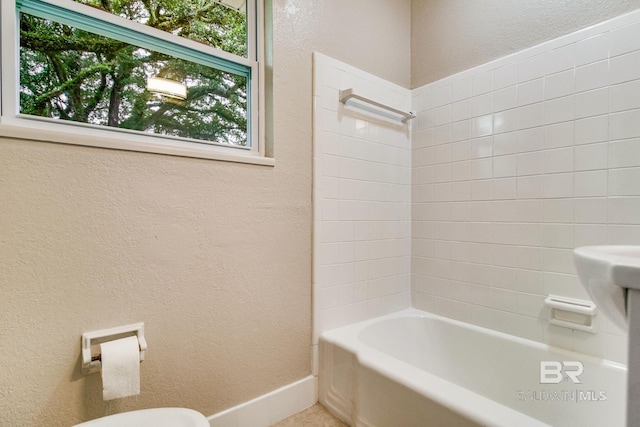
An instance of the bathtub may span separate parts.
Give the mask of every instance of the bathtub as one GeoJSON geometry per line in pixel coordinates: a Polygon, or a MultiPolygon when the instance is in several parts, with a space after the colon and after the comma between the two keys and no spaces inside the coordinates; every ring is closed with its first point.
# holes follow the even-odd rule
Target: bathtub
{"type": "Polygon", "coordinates": [[[626,401],[626,366],[468,324],[414,309],[407,310],[323,333],[319,345],[319,400],[331,412],[352,426],[404,427],[417,426],[503,426],[507,427],[548,426],[624,426],[626,401]]]}

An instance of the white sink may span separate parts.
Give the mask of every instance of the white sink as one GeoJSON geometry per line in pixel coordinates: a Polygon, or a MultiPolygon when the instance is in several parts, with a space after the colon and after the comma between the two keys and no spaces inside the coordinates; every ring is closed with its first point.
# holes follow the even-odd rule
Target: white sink
{"type": "Polygon", "coordinates": [[[90,421],[75,425],[74,427],[210,427],[206,418],[200,413],[194,410],[183,408],[155,408],[142,410],[126,412],[104,417],[90,421]]]}
{"type": "Polygon", "coordinates": [[[611,246],[589,246],[574,249],[574,261],[580,280],[594,302],[607,318],[623,330],[627,330],[626,289],[640,289],[640,246],[609,245],[611,246]]]}

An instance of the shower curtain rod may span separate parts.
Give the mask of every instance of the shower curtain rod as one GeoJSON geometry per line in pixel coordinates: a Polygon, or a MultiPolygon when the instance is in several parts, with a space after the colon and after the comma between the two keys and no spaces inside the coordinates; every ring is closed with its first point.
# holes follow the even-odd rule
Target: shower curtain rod
{"type": "Polygon", "coordinates": [[[339,101],[345,105],[348,100],[353,98],[367,103],[372,105],[378,108],[386,110],[398,115],[401,116],[401,122],[406,123],[410,120],[415,118],[417,116],[411,112],[405,112],[386,105],[362,96],[354,93],[352,88],[348,89],[340,90],[339,95],[339,101]]]}

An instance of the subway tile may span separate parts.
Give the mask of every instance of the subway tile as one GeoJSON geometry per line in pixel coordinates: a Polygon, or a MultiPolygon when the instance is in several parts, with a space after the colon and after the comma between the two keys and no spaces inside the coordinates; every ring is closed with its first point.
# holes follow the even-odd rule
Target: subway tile
{"type": "Polygon", "coordinates": [[[512,245],[517,244],[518,238],[517,240],[518,226],[520,224],[514,223],[492,223],[492,230],[493,242],[497,244],[512,245]]]}
{"type": "Polygon", "coordinates": [[[609,82],[609,61],[607,60],[602,61],[576,68],[575,77],[575,88],[576,92],[586,91],[606,86],[609,82]]]}
{"type": "Polygon", "coordinates": [[[612,58],[610,60],[609,84],[612,85],[622,83],[640,78],[640,50],[612,58]]]}
{"type": "Polygon", "coordinates": [[[494,77],[493,74],[493,70],[476,75],[472,77],[472,92],[473,96],[484,94],[493,91],[493,81],[494,77]]]}
{"type": "MultiPolygon", "coordinates": [[[[575,224],[606,224],[607,220],[607,197],[590,197],[588,198],[577,198],[574,200],[575,212],[575,224]]],[[[605,185],[605,192],[606,190],[606,183],[605,185]]]]}
{"type": "Polygon", "coordinates": [[[494,200],[516,199],[517,195],[517,181],[515,177],[511,178],[493,179],[492,192],[494,200]]]}
{"type": "Polygon", "coordinates": [[[472,128],[472,121],[468,119],[466,120],[457,121],[451,124],[451,141],[455,142],[458,141],[467,140],[471,138],[472,128]]]}
{"type": "Polygon", "coordinates": [[[513,109],[493,114],[493,133],[499,133],[509,132],[517,130],[518,126],[518,119],[517,110],[513,109]]]}
{"type": "Polygon", "coordinates": [[[545,123],[545,106],[543,102],[538,103],[520,107],[518,109],[518,121],[519,129],[525,129],[540,126],[545,123]]]}
{"type": "Polygon", "coordinates": [[[415,166],[419,168],[430,165],[434,164],[434,147],[429,147],[421,149],[414,151],[414,156],[418,161],[414,162],[415,166]]]}
{"type": "Polygon", "coordinates": [[[514,155],[509,155],[507,156],[503,156],[493,157],[493,175],[495,178],[510,177],[517,175],[517,157],[514,155]]]}
{"type": "Polygon", "coordinates": [[[481,95],[475,96],[472,99],[472,116],[474,117],[481,116],[489,114],[493,112],[493,93],[486,93],[481,95]]]}
{"type": "Polygon", "coordinates": [[[417,111],[423,111],[428,110],[433,108],[434,100],[434,95],[430,87],[424,87],[416,90],[415,93],[417,93],[418,103],[417,105],[413,105],[413,108],[417,111]]]}
{"type": "Polygon", "coordinates": [[[543,201],[540,199],[533,199],[531,200],[519,200],[516,202],[517,216],[517,221],[522,222],[543,222],[543,201]]]}
{"type": "Polygon", "coordinates": [[[340,197],[340,178],[328,176],[324,176],[319,178],[319,185],[317,189],[319,196],[323,198],[336,199],[340,197]]]}
{"type": "Polygon", "coordinates": [[[569,172],[573,170],[574,158],[573,148],[563,148],[544,151],[544,173],[556,173],[569,172]]]}
{"type": "Polygon", "coordinates": [[[517,255],[511,245],[491,245],[492,257],[492,265],[499,267],[492,269],[492,275],[491,280],[492,286],[509,289],[513,287],[513,283],[516,279],[515,267],[517,266],[517,255]],[[512,267],[510,268],[503,268],[505,267],[512,267]]]}
{"type": "Polygon", "coordinates": [[[472,78],[465,78],[467,79],[458,80],[452,84],[452,101],[458,101],[472,97],[472,78]]]}
{"type": "Polygon", "coordinates": [[[452,134],[451,130],[453,128],[450,124],[439,126],[434,128],[434,138],[433,136],[434,145],[437,145],[446,143],[451,142],[452,134]]]}
{"type": "Polygon", "coordinates": [[[640,139],[627,139],[629,140],[613,141],[609,142],[609,167],[612,168],[627,167],[640,166],[640,139]]]}
{"type": "Polygon", "coordinates": [[[451,187],[450,183],[437,183],[433,185],[432,189],[433,193],[433,201],[437,202],[442,201],[450,201],[451,197],[451,187]]]}
{"type": "Polygon", "coordinates": [[[458,161],[467,160],[471,159],[472,155],[471,144],[471,140],[467,139],[462,141],[455,142],[451,144],[452,151],[452,161],[458,161]]]}
{"type": "Polygon", "coordinates": [[[611,37],[610,56],[613,57],[640,49],[640,22],[639,22],[620,28],[613,29],[611,32],[611,37]]]}
{"type": "Polygon", "coordinates": [[[570,274],[547,271],[544,274],[544,283],[543,290],[544,294],[551,294],[562,295],[579,299],[587,299],[589,298],[574,272],[570,274]]]}
{"type": "MultiPolygon", "coordinates": [[[[517,210],[518,202],[514,200],[495,200],[491,202],[492,213],[492,217],[493,221],[498,222],[517,222],[517,210]]],[[[494,180],[494,184],[498,180],[494,180]]],[[[515,182],[514,184],[514,191],[515,189],[515,182]]]]}
{"type": "Polygon", "coordinates": [[[412,136],[413,149],[418,149],[428,147],[433,145],[433,128],[425,130],[419,131],[413,133],[412,136]]]}
{"type": "Polygon", "coordinates": [[[538,79],[532,80],[518,85],[517,94],[518,102],[518,106],[521,106],[536,103],[544,100],[544,81],[543,77],[538,79]]]}
{"type": "MultiPolygon", "coordinates": [[[[520,266],[520,267],[516,272],[516,281],[514,289],[521,292],[535,293],[539,293],[544,281],[544,274],[540,271],[534,271],[540,269],[526,269],[520,266]]],[[[542,248],[531,248],[540,252],[540,259],[542,259],[542,248]]],[[[518,258],[522,257],[525,258],[529,254],[518,254],[518,258]]],[[[539,264],[543,264],[541,260],[539,264]]]]}
{"type": "Polygon", "coordinates": [[[452,102],[452,89],[451,84],[445,84],[445,85],[435,88],[433,93],[434,97],[434,107],[442,106],[448,104],[452,102]]]}
{"type": "Polygon", "coordinates": [[[496,156],[500,155],[513,154],[518,152],[517,133],[515,132],[507,132],[509,133],[498,134],[494,135],[493,140],[493,152],[496,156]]]}
{"type": "Polygon", "coordinates": [[[451,163],[446,163],[444,164],[439,164],[434,167],[434,183],[451,182],[451,163]]]}
{"type": "Polygon", "coordinates": [[[471,99],[466,99],[453,103],[451,106],[451,121],[456,122],[462,120],[471,118],[472,114],[471,107],[471,99]]]}
{"type": "Polygon", "coordinates": [[[609,172],[609,187],[608,196],[640,196],[640,168],[636,167],[637,168],[611,169],[609,172]]]}
{"type": "Polygon", "coordinates": [[[517,135],[518,152],[523,153],[542,150],[544,146],[545,136],[545,129],[542,127],[537,127],[524,130],[518,132],[517,135]]]}
{"type": "Polygon", "coordinates": [[[543,202],[543,210],[544,222],[549,223],[570,223],[574,221],[574,199],[570,198],[566,198],[562,199],[545,199],[543,202]]]}
{"type": "Polygon", "coordinates": [[[606,225],[584,224],[576,224],[574,227],[574,247],[597,245],[603,245],[608,243],[608,231],[606,225]]]}
{"type": "Polygon", "coordinates": [[[575,97],[573,95],[565,97],[544,101],[544,122],[546,125],[573,120],[575,117],[575,97]]]}
{"type": "Polygon", "coordinates": [[[575,145],[607,141],[609,135],[609,115],[603,115],[579,120],[575,121],[575,145]]]}
{"type": "Polygon", "coordinates": [[[574,93],[575,89],[575,71],[572,69],[552,75],[545,76],[544,95],[545,99],[551,99],[566,96],[574,93]]]}
{"type": "Polygon", "coordinates": [[[518,82],[523,82],[535,79],[544,76],[545,70],[545,54],[538,54],[538,55],[531,57],[525,59],[519,62],[518,67],[518,82]]]}
{"type": "Polygon", "coordinates": [[[575,147],[575,170],[578,171],[602,169],[607,169],[608,143],[598,143],[596,144],[581,145],[575,147]]]}
{"type": "Polygon", "coordinates": [[[320,167],[324,176],[335,177],[340,177],[341,158],[338,156],[330,154],[324,154],[317,160],[319,160],[318,164],[320,167]]]}
{"type": "Polygon", "coordinates": [[[527,246],[543,246],[543,240],[544,236],[543,231],[543,224],[533,223],[516,223],[516,237],[518,245],[527,246]]]}
{"type": "Polygon", "coordinates": [[[434,126],[440,126],[446,124],[451,123],[452,119],[452,108],[450,104],[435,108],[434,111],[434,126]]]}
{"type": "MultiPolygon", "coordinates": [[[[493,243],[494,239],[494,234],[493,225],[489,222],[470,222],[470,228],[471,232],[470,237],[470,241],[476,243],[482,243],[486,244],[493,243]]],[[[478,258],[489,254],[484,251],[479,251],[474,249],[478,245],[471,245],[471,260],[474,262],[478,262],[491,263],[491,259],[478,258]]]]}
{"type": "Polygon", "coordinates": [[[608,31],[580,41],[576,43],[576,66],[580,66],[602,60],[607,59],[609,55],[609,43],[610,35],[608,31]]]}
{"type": "Polygon", "coordinates": [[[468,181],[462,181],[458,182],[451,182],[451,201],[467,201],[471,200],[471,183],[468,181]]]}
{"type": "Polygon", "coordinates": [[[451,257],[452,261],[456,261],[469,262],[470,255],[469,244],[468,242],[460,242],[452,241],[452,250],[451,257]]]}
{"type": "Polygon", "coordinates": [[[494,70],[494,90],[497,91],[506,87],[514,85],[518,83],[518,63],[513,63],[508,65],[498,68],[494,70]]]}
{"type": "Polygon", "coordinates": [[[545,271],[558,273],[575,274],[575,268],[573,262],[573,254],[572,250],[568,249],[544,248],[544,267],[545,271]]]}
{"type": "Polygon", "coordinates": [[[609,113],[609,91],[607,87],[599,89],[583,92],[575,95],[575,110],[576,108],[575,118],[578,119],[605,114],[609,113]]]}
{"type": "Polygon", "coordinates": [[[489,115],[479,117],[475,117],[472,121],[473,125],[472,136],[475,138],[490,135],[493,133],[493,117],[490,113],[489,115]]]}
{"type": "Polygon", "coordinates": [[[562,173],[556,174],[544,175],[544,187],[543,193],[545,198],[565,198],[574,196],[574,177],[572,173],[562,173]]]}
{"type": "Polygon", "coordinates": [[[543,152],[539,151],[535,152],[530,152],[517,155],[517,176],[529,175],[533,175],[542,174],[544,171],[543,152]]]}
{"type": "Polygon", "coordinates": [[[492,152],[493,138],[489,136],[490,137],[475,138],[471,140],[472,154],[472,158],[476,159],[479,158],[483,158],[492,156],[492,152]]]}
{"type": "Polygon", "coordinates": [[[566,248],[568,249],[573,248],[574,242],[574,229],[572,224],[544,224],[543,229],[543,239],[545,247],[556,248],[566,248]]]}
{"type": "Polygon", "coordinates": [[[478,180],[472,181],[472,200],[492,200],[492,179],[487,179],[485,180],[478,180]]]}
{"type": "MultiPolygon", "coordinates": [[[[545,306],[544,302],[545,296],[523,293],[517,293],[517,301],[518,313],[531,317],[533,324],[537,324],[538,320],[541,316],[543,312],[545,306]]],[[[529,339],[535,339],[534,337],[529,339]]]]}
{"type": "Polygon", "coordinates": [[[640,197],[609,197],[608,202],[608,220],[609,224],[632,224],[636,225],[640,224],[640,197]]]}
{"type": "MultiPolygon", "coordinates": [[[[544,266],[544,249],[540,247],[520,246],[516,248],[519,269],[534,270],[543,270],[544,266]]],[[[538,274],[530,274],[526,272],[520,271],[518,273],[518,285],[519,289],[523,290],[527,289],[531,291],[536,288],[539,291],[541,283],[542,273],[538,274]],[[533,280],[537,282],[534,284],[533,280]]]]}
{"type": "MultiPolygon", "coordinates": [[[[418,132],[413,133],[412,174],[413,219],[413,252],[421,264],[420,273],[439,277],[413,293],[456,303],[452,310],[462,312],[472,302],[477,303],[474,319],[496,324],[491,307],[526,315],[538,333],[525,326],[522,333],[542,334],[539,318],[544,295],[552,291],[571,296],[586,296],[576,277],[572,261],[572,248],[577,245],[637,242],[640,237],[640,172],[640,53],[640,24],[635,24],[560,47],[506,66],[424,91],[432,101],[413,98],[422,110],[434,108],[417,121],[418,132]],[[519,292],[502,293],[509,288],[519,292]]],[[[369,162],[385,163],[383,175],[399,173],[400,160],[391,152],[374,151],[352,144],[349,157],[362,150],[371,154],[361,157],[369,162]]],[[[383,178],[357,163],[348,173],[352,181],[383,178]]],[[[334,250],[349,259],[356,257],[356,248],[349,243],[334,250]]],[[[327,196],[336,196],[335,177],[322,180],[327,196]]],[[[350,275],[348,270],[334,272],[333,280],[341,281],[350,275]]],[[[382,296],[391,288],[382,280],[377,285],[382,296]]],[[[339,226],[326,231],[341,239],[339,226]]],[[[384,191],[371,189],[383,197],[396,197],[384,191]]],[[[392,274],[377,264],[372,271],[392,274]]],[[[353,184],[347,195],[357,197],[353,184]]],[[[385,215],[382,223],[393,218],[385,215]]]]}
{"type": "Polygon", "coordinates": [[[610,108],[609,112],[617,112],[636,108],[640,108],[640,80],[634,80],[629,82],[609,87],[610,99],[610,108]]]}
{"type": "Polygon", "coordinates": [[[494,94],[493,107],[495,112],[507,110],[518,106],[518,97],[517,86],[513,85],[497,91],[494,94]]]}
{"type": "Polygon", "coordinates": [[[609,139],[613,140],[638,137],[640,136],[640,109],[636,109],[609,115],[609,139]]]}
{"type": "Polygon", "coordinates": [[[558,148],[572,146],[574,143],[574,122],[565,122],[547,126],[545,128],[544,149],[558,148]]]}
{"type": "Polygon", "coordinates": [[[461,203],[452,203],[452,221],[461,221],[468,222],[470,219],[470,202],[463,202],[461,203]]]}
{"type": "Polygon", "coordinates": [[[640,228],[636,225],[609,225],[607,228],[607,237],[608,243],[618,244],[637,245],[640,240],[640,228]]]}
{"type": "Polygon", "coordinates": [[[450,163],[452,159],[452,146],[451,142],[446,144],[442,144],[434,147],[434,164],[446,163],[450,163]]]}
{"type": "Polygon", "coordinates": [[[576,46],[575,42],[567,45],[551,50],[546,53],[546,74],[548,75],[571,69],[575,66],[576,46]]]}
{"type": "Polygon", "coordinates": [[[492,201],[476,201],[471,203],[471,222],[492,222],[492,201]]]}
{"type": "Polygon", "coordinates": [[[517,179],[517,195],[518,199],[535,199],[542,198],[543,192],[543,182],[542,175],[534,175],[530,176],[519,176],[517,179]]]}

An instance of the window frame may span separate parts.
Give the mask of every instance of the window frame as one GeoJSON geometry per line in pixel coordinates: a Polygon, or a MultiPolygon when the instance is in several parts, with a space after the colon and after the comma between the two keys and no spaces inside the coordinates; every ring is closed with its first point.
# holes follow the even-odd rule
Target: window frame
{"type": "Polygon", "coordinates": [[[264,27],[263,23],[264,5],[262,0],[247,0],[247,56],[243,57],[229,53],[217,48],[183,38],[71,0],[1,0],[0,13],[0,136],[39,141],[163,154],[269,165],[273,165],[273,159],[265,157],[264,118],[264,27]],[[52,19],[100,35],[120,40],[177,57],[237,74],[247,73],[247,137],[251,147],[243,147],[129,130],[20,114],[19,109],[19,35],[18,24],[20,11],[33,15],[52,19]]]}

